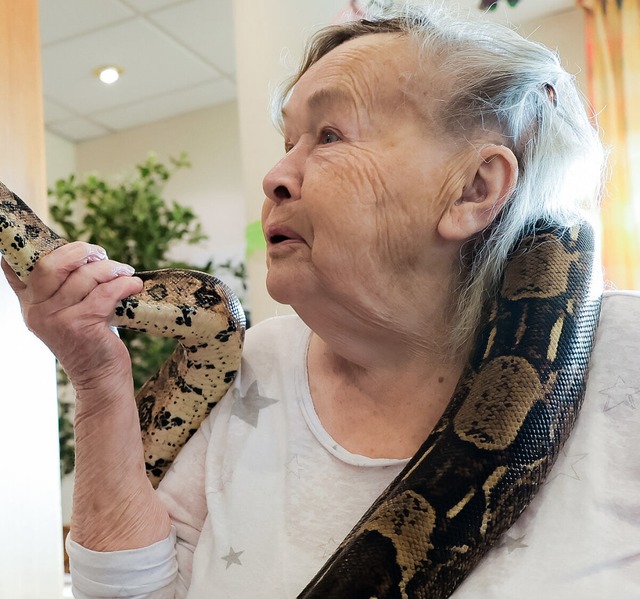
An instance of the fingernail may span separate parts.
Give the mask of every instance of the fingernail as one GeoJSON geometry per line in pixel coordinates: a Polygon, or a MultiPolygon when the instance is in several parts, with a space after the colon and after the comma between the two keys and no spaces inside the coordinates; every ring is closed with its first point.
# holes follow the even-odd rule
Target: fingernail
{"type": "Polygon", "coordinates": [[[87,256],[87,262],[94,262],[103,260],[107,258],[107,254],[103,247],[98,246],[94,245],[89,248],[87,256]]]}
{"type": "Polygon", "coordinates": [[[113,272],[115,276],[130,276],[134,274],[135,270],[132,266],[124,264],[119,264],[115,267],[113,272]]]}

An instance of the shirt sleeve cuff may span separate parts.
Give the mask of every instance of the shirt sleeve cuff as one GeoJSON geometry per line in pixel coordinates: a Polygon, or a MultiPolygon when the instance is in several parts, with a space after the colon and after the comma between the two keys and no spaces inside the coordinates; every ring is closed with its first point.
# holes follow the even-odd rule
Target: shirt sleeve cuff
{"type": "Polygon", "coordinates": [[[74,597],[81,599],[119,597],[135,598],[148,596],[152,593],[168,588],[172,589],[177,574],[176,543],[176,531],[173,525],[169,537],[145,548],[108,552],[97,552],[86,548],[73,541],[68,534],[66,541],[66,547],[70,560],[74,597]]]}

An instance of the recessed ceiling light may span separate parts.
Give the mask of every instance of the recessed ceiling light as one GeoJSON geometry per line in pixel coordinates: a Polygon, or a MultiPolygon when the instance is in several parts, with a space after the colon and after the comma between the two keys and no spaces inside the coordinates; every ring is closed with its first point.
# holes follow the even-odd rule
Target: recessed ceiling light
{"type": "Polygon", "coordinates": [[[94,74],[104,83],[109,85],[115,83],[119,78],[123,71],[124,70],[120,67],[112,65],[105,65],[94,69],[94,74]]]}

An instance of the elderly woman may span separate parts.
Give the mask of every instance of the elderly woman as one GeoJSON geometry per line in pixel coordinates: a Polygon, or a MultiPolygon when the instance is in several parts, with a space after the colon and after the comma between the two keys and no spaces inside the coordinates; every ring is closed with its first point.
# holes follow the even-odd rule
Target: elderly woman
{"type": "MultiPolygon", "coordinates": [[[[57,354],[77,390],[77,468],[70,550],[76,597],[293,597],[302,591],[358,520],[418,450],[448,406],[474,343],[483,301],[494,292],[509,250],[523,230],[541,220],[571,226],[598,197],[602,151],[572,82],[553,53],[507,29],[485,22],[468,22],[416,7],[374,22],[364,21],[326,28],[312,39],[303,66],[283,91],[277,111],[286,153],[264,179],[263,229],[267,241],[269,294],[294,308],[296,315],[266,321],[248,331],[241,372],[230,391],[183,449],[156,494],[146,480],[128,354],[106,323],[117,301],[142,289],[130,268],[107,259],[102,249],[79,242],[65,245],[40,261],[26,287],[5,269],[21,301],[28,324],[57,354]]],[[[555,597],[587,596],[584,575],[544,586],[540,570],[556,566],[558,551],[572,551],[580,568],[596,565],[592,543],[574,537],[558,548],[514,528],[455,593],[460,597],[535,597],[552,587],[555,597]]],[[[554,496],[542,498],[533,513],[551,502],[558,509],[535,530],[555,530],[579,508],[554,496]]],[[[409,589],[406,569],[385,597],[442,596],[409,589]]],[[[601,583],[627,566],[610,562],[596,580],[601,583]]],[[[362,596],[344,591],[335,596],[362,596]]]]}

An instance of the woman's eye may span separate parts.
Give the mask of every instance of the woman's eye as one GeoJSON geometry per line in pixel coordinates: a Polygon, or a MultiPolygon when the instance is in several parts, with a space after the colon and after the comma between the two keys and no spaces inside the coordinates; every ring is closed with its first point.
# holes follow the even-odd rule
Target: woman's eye
{"type": "Polygon", "coordinates": [[[321,144],[329,144],[334,143],[341,140],[338,134],[333,131],[329,130],[323,130],[321,134],[320,139],[321,144]]]}

